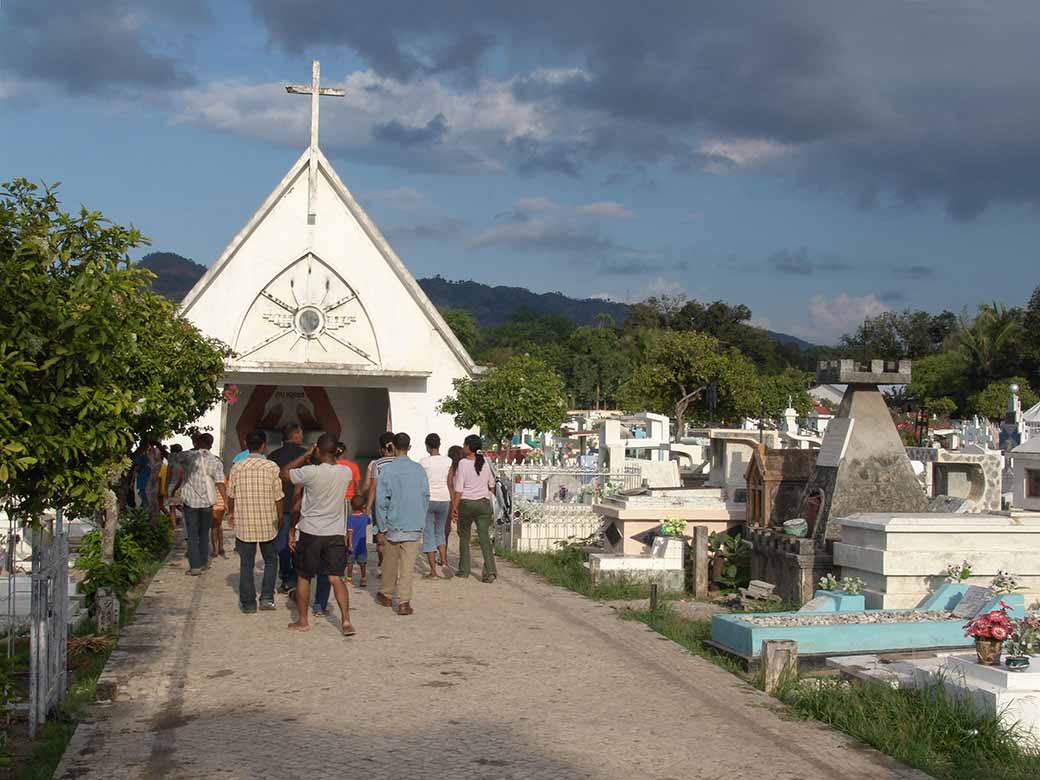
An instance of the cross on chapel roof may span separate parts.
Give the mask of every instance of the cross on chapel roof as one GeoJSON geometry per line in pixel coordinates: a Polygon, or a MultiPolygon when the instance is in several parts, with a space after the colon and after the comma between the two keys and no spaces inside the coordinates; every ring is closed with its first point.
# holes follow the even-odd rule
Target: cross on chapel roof
{"type": "Polygon", "coordinates": [[[286,85],[286,91],[291,94],[309,94],[311,98],[311,115],[308,178],[308,223],[313,224],[316,220],[316,192],[317,180],[319,117],[319,96],[345,97],[345,90],[320,86],[320,63],[317,59],[312,64],[312,80],[310,85],[286,85]]]}

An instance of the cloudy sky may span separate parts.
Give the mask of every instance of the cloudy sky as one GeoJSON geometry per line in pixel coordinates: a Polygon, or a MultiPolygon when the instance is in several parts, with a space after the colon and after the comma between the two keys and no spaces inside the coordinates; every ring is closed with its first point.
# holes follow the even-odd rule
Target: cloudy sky
{"type": "Polygon", "coordinates": [[[309,99],[284,92],[286,82],[308,82],[311,58],[321,58],[323,83],[346,88],[346,98],[323,98],[321,146],[416,276],[434,275],[632,301],[661,292],[747,303],[760,324],[825,343],[886,308],[962,309],[988,299],[1020,305],[1040,281],[1040,70],[1037,66],[1040,6],[1035,0],[742,0],[738,2],[593,0],[326,2],[315,0],[91,0],[2,0],[0,15],[0,175],[61,183],[66,206],[83,204],[141,228],[161,248],[210,264],[308,143],[309,99]]]}

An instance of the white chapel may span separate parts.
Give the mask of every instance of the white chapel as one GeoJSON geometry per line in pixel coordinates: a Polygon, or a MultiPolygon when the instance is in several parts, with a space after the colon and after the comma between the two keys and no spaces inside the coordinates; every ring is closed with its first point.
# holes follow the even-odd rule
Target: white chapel
{"type": "Polygon", "coordinates": [[[242,448],[242,437],[255,427],[267,431],[272,447],[279,443],[281,425],[299,421],[309,442],[322,431],[334,432],[346,444],[351,457],[374,457],[377,436],[387,430],[408,432],[419,451],[425,434],[437,432],[447,444],[460,443],[467,431],[457,429],[451,416],[436,413],[437,403],[451,392],[453,380],[477,374],[474,362],[376,226],[337,175],[318,146],[318,97],[344,95],[342,90],[321,87],[318,62],[314,62],[311,85],[287,87],[287,92],[311,96],[311,144],[181,304],[181,312],[206,334],[230,345],[235,353],[226,366],[225,387],[230,400],[211,410],[198,424],[211,430],[216,440],[213,450],[227,462],[242,448]]]}

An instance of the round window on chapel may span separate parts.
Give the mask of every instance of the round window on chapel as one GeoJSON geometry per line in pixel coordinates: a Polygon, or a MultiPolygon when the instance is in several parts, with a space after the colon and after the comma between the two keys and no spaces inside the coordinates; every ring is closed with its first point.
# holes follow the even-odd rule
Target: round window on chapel
{"type": "Polygon", "coordinates": [[[313,336],[317,334],[321,328],[322,324],[322,317],[319,311],[313,308],[305,308],[298,313],[297,320],[297,327],[300,333],[305,336],[313,336]]]}

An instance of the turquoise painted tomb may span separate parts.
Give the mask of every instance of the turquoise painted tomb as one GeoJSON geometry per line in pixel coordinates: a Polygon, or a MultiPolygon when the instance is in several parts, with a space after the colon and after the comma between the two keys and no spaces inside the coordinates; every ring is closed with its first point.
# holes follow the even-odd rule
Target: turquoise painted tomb
{"type": "Polygon", "coordinates": [[[721,614],[713,616],[711,630],[712,645],[748,660],[760,658],[763,640],[792,640],[797,642],[799,655],[833,655],[965,647],[972,646],[975,640],[964,636],[963,625],[976,615],[999,608],[1001,601],[1007,605],[1012,616],[1024,616],[1024,600],[1021,594],[995,595],[979,601],[980,606],[965,616],[953,614],[969,589],[967,585],[946,583],[916,609],[890,610],[863,610],[863,597],[835,592],[817,591],[812,602],[813,609],[794,612],[721,614]]]}

